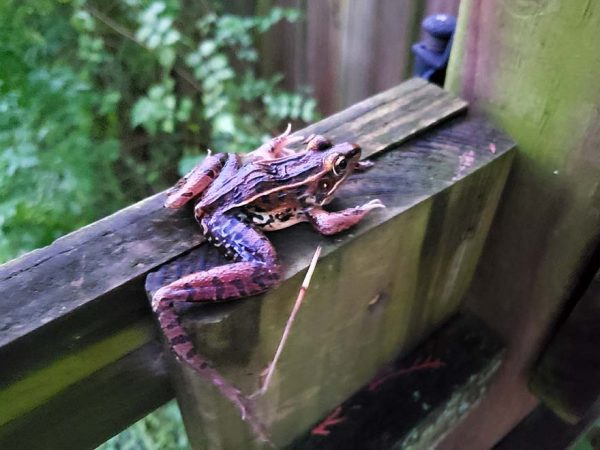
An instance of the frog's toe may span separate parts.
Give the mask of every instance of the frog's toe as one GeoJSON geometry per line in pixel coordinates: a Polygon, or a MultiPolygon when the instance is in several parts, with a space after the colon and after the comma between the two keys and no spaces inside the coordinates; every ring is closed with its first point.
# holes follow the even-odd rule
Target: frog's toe
{"type": "Polygon", "coordinates": [[[366,160],[362,161],[359,161],[356,166],[355,169],[357,171],[365,171],[373,167],[375,164],[374,162],[366,160]]]}
{"type": "Polygon", "coordinates": [[[361,208],[365,210],[369,210],[381,208],[385,208],[386,206],[378,199],[374,199],[363,205],[361,208]]]}

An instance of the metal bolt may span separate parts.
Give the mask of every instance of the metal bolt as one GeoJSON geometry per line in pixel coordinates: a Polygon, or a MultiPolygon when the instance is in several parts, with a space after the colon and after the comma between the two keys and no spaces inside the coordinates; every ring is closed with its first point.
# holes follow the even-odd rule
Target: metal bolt
{"type": "Polygon", "coordinates": [[[423,40],[413,45],[412,49],[415,56],[415,66],[414,71],[416,75],[431,81],[438,83],[443,83],[443,79],[445,75],[445,70],[448,60],[453,36],[456,26],[456,17],[446,14],[435,14],[425,18],[421,27],[425,35],[423,40]]]}

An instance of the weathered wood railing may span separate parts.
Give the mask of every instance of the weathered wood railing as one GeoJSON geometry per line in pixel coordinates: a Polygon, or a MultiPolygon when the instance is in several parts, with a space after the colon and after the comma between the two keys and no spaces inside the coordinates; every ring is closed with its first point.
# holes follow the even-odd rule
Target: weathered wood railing
{"type": "MultiPolygon", "coordinates": [[[[301,225],[272,236],[287,269],[286,278],[291,279],[305,268],[318,241],[326,247],[313,284],[313,296],[308,302],[298,329],[318,321],[308,332],[323,333],[323,348],[348,353],[327,365],[329,381],[337,377],[342,388],[324,394],[317,406],[301,403],[308,413],[295,427],[305,427],[370,378],[384,361],[411,345],[456,311],[468,286],[510,167],[514,144],[480,118],[460,117],[423,134],[427,129],[465,111],[465,102],[416,78],[309,127],[301,133],[319,132],[334,138],[360,142],[367,157],[377,155],[375,169],[355,177],[340,193],[338,206],[353,205],[378,196],[389,206],[349,233],[326,240],[301,225]],[[348,358],[362,358],[363,369],[342,383],[349,367],[348,358]],[[343,333],[344,322],[333,326],[327,316],[347,321],[355,335],[343,333]],[[344,309],[361,308],[355,315],[345,315],[344,309]],[[367,304],[377,295],[380,300],[372,309],[367,304]]],[[[144,289],[145,275],[150,271],[203,242],[189,211],[171,213],[160,207],[164,197],[160,193],[0,267],[0,448],[84,448],[96,445],[173,396],[144,289]]],[[[204,336],[205,350],[226,373],[246,388],[250,382],[240,370],[247,362],[255,369],[268,360],[286,318],[297,284],[294,279],[261,301],[249,300],[202,312],[203,317],[218,318],[219,324],[204,336]],[[245,343],[241,353],[231,347],[249,337],[257,341],[245,343]]],[[[315,344],[290,341],[290,358],[282,364],[282,374],[324,362],[294,359],[294,347],[315,344]]],[[[196,391],[187,398],[188,422],[198,412],[196,391]]],[[[278,434],[289,440],[290,429],[287,425],[278,434]]],[[[206,331],[206,325],[188,322],[189,327],[206,331]]]]}

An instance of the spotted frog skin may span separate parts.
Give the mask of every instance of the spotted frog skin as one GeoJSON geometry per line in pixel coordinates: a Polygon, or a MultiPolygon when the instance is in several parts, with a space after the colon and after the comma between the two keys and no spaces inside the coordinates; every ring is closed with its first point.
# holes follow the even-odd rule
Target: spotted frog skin
{"type": "Polygon", "coordinates": [[[323,136],[312,136],[306,140],[306,148],[296,152],[287,147],[302,138],[289,136],[289,126],[286,132],[247,155],[224,153],[210,155],[183,178],[168,192],[165,207],[179,208],[190,202],[195,202],[194,213],[204,235],[211,244],[222,249],[231,262],[205,271],[190,274],[159,289],[153,296],[152,306],[169,346],[179,359],[190,365],[196,372],[212,381],[241,411],[244,418],[249,421],[259,436],[265,431],[253,415],[249,400],[219,375],[209,362],[195,351],[189,336],[179,321],[173,305],[177,302],[217,302],[259,294],[277,285],[282,275],[275,249],[263,232],[282,229],[300,222],[308,222],[321,234],[330,235],[343,231],[359,222],[371,210],[384,206],[378,199],[364,205],[335,212],[328,212],[324,209],[340,186],[354,170],[367,168],[371,164],[359,162],[361,150],[358,145],[344,142],[334,145],[323,136]]]}

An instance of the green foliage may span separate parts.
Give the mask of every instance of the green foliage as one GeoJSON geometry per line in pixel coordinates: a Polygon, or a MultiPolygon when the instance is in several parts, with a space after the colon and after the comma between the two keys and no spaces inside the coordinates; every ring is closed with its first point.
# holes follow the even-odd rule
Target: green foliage
{"type": "Polygon", "coordinates": [[[304,93],[290,93],[279,88],[281,76],[260,77],[260,60],[256,46],[259,39],[281,21],[296,22],[302,18],[296,9],[274,8],[263,16],[241,16],[223,12],[219,2],[186,2],[184,12],[181,0],[125,0],[114,2],[83,0],[5,0],[0,3],[0,200],[0,261],[52,241],[59,236],[171,184],[179,173],[194,165],[208,147],[218,151],[249,151],[268,136],[282,130],[288,121],[309,122],[315,119],[315,102],[304,93]]]}
{"type": "MultiPolygon", "coordinates": [[[[84,0],[3,0],[0,4],[0,262],[40,246],[136,200],[166,187],[198,161],[207,147],[224,151],[250,151],[269,135],[282,131],[288,121],[309,122],[315,119],[315,102],[305,93],[289,93],[279,88],[281,76],[260,77],[257,41],[280,21],[296,22],[301,19],[298,10],[276,7],[263,16],[239,16],[222,12],[218,1],[187,2],[184,12],[180,0],[126,0],[107,2],[84,0]]],[[[176,404],[172,402],[104,444],[101,449],[189,449],[176,404]]]]}
{"type": "Polygon", "coordinates": [[[0,236],[0,261],[24,251],[49,242],[74,228],[82,226],[97,217],[123,204],[124,199],[111,166],[119,154],[119,145],[109,121],[115,110],[114,96],[106,98],[70,66],[58,64],[57,58],[63,49],[56,39],[61,29],[68,28],[67,20],[51,20],[49,16],[63,12],[51,2],[40,2],[40,10],[33,11],[6,1],[0,8],[0,14],[3,22],[0,33],[2,59],[0,85],[0,236]],[[37,65],[40,59],[54,60],[55,64],[37,65]],[[96,177],[101,177],[103,182],[99,184],[96,177]],[[45,34],[37,33],[38,26],[45,34]],[[99,133],[99,126],[105,128],[99,133]]]}
{"type": "Polygon", "coordinates": [[[185,450],[190,448],[183,426],[181,416],[176,402],[172,401],[139,421],[121,433],[100,446],[97,450],[185,450]]]}

